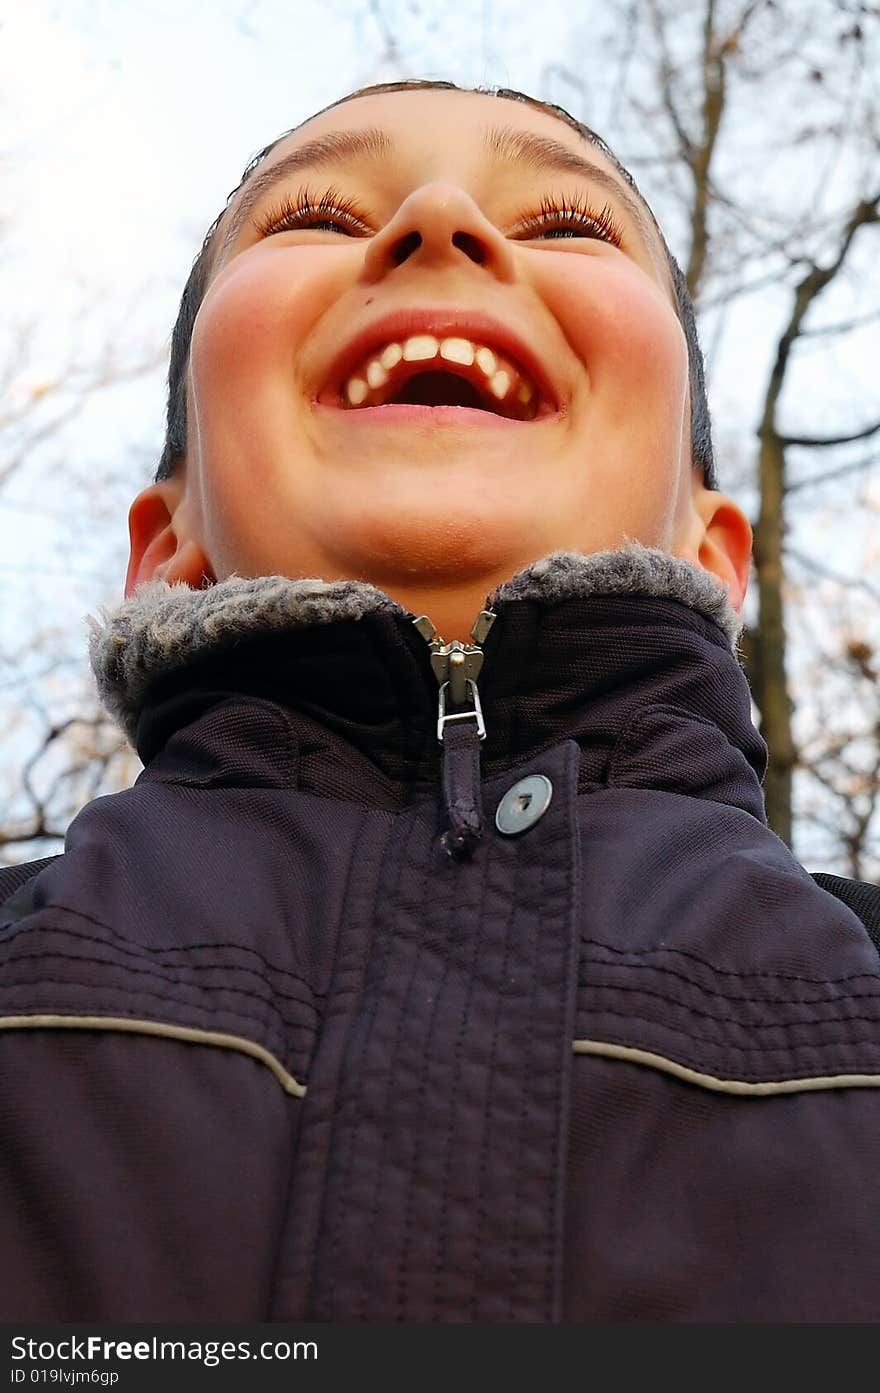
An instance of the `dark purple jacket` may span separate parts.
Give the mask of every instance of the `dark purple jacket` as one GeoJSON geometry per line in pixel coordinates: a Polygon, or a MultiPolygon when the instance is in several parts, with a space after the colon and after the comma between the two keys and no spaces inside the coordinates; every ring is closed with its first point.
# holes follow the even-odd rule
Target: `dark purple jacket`
{"type": "Polygon", "coordinates": [[[687,563],[637,546],[582,559],[561,555],[528,569],[497,592],[476,685],[445,689],[444,746],[437,741],[439,679],[481,656],[432,649],[400,606],[364,584],[232,579],[202,593],[149,585],[94,637],[94,662],[105,699],[136,740],[146,768],[133,790],[92,802],[71,825],[66,854],[38,877],[34,912],[0,932],[0,1317],[5,1321],[877,1321],[880,1313],[880,982],[877,954],[855,914],[818,887],[766,824],[761,787],[767,752],[751,721],[749,690],[735,656],[736,621],[716,583],[687,563]],[[474,695],[481,698],[486,740],[477,741],[474,695]],[[495,825],[501,803],[515,826],[495,825]]]}

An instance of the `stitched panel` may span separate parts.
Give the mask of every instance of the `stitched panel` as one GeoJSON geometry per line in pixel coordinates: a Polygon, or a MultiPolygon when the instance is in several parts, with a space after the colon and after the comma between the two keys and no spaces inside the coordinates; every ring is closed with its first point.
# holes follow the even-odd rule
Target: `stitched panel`
{"type": "MultiPolygon", "coordinates": [[[[442,820],[434,807],[414,811],[407,836],[399,830],[376,904],[373,948],[353,1017],[335,1093],[336,1115],[309,1318],[334,1321],[550,1321],[559,1318],[562,1197],[571,1053],[577,865],[573,812],[578,749],[568,744],[483,786],[486,828],[472,861],[452,864],[438,846],[442,820]],[[494,807],[511,784],[528,772],[548,774],[555,794],[546,815],[519,838],[505,838],[494,829],[494,807]]],[[[316,1079],[313,1074],[305,1109],[315,1106],[316,1079]]]]}
{"type": "Polygon", "coordinates": [[[3,946],[3,971],[0,977],[0,1016],[110,1016],[245,1037],[273,1054],[290,1074],[305,1082],[319,1024],[319,1004],[306,982],[288,973],[262,976],[222,952],[220,945],[203,946],[196,954],[159,954],[119,941],[111,931],[70,911],[54,907],[33,916],[3,946]]]}
{"type": "Polygon", "coordinates": [[[880,1069],[880,963],[863,926],[850,909],[821,890],[777,836],[743,811],[651,789],[597,790],[580,801],[585,869],[592,891],[582,919],[576,1035],[658,1054],[700,1073],[757,1083],[838,1074],[870,1074],[880,1069]],[[628,828],[638,829],[635,836],[620,835],[628,828]]]}
{"type": "Polygon", "coordinates": [[[571,1322],[773,1324],[877,1321],[880,1286],[880,1193],[876,1181],[880,1159],[880,1088],[858,1088],[757,1098],[722,1095],[636,1062],[580,1055],[574,1068],[567,1236],[566,1319],[571,1322]]]}
{"type": "Polygon", "coordinates": [[[378,911],[396,878],[400,851],[396,840],[388,837],[392,829],[405,842],[406,830],[364,815],[355,853],[345,864],[346,893],[342,904],[337,946],[320,1043],[312,1067],[295,1160],[292,1166],[287,1220],[278,1245],[272,1321],[300,1321],[308,1318],[311,1288],[319,1244],[324,1242],[323,1226],[324,1196],[328,1157],[337,1147],[337,1097],[341,1088],[349,1035],[355,1019],[378,911]]]}
{"type": "Polygon", "coordinates": [[[363,811],[281,788],[197,790],[141,783],[133,789],[87,806],[71,826],[66,853],[42,872],[35,885],[33,913],[0,931],[0,1014],[6,1016],[115,1017],[243,1038],[269,1052],[289,1075],[306,1085],[320,1034],[346,877],[338,874],[357,848],[363,811]]]}

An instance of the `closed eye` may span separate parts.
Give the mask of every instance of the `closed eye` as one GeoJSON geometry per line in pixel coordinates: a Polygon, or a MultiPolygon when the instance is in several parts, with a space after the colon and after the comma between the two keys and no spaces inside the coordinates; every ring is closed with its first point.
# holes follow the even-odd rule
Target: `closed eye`
{"type": "MultiPolygon", "coordinates": [[[[261,238],[292,230],[339,231],[359,237],[372,235],[368,215],[353,201],[334,188],[317,197],[305,186],[292,198],[286,194],[253,223],[261,238]]],[[[591,237],[620,247],[625,236],[608,203],[597,211],[591,206],[585,195],[579,193],[571,197],[543,197],[539,212],[519,218],[514,235],[517,241],[537,237],[591,237]]]]}
{"type": "Polygon", "coordinates": [[[284,231],[302,229],[344,231],[352,235],[366,236],[371,233],[363,212],[354,202],[332,188],[316,200],[308,188],[302,188],[294,199],[286,195],[253,224],[262,237],[284,231]]]}
{"type": "Polygon", "coordinates": [[[572,200],[564,197],[558,200],[547,198],[542,200],[540,212],[526,219],[518,231],[518,238],[528,238],[549,233],[564,236],[592,236],[620,247],[624,236],[623,229],[615,218],[610,204],[606,204],[597,212],[587,202],[586,196],[578,194],[572,200]]]}

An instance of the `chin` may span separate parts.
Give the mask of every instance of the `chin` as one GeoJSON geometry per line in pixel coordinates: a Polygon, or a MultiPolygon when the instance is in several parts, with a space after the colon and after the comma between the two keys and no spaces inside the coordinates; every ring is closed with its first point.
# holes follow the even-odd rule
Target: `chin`
{"type": "Polygon", "coordinates": [[[481,514],[477,516],[427,519],[424,515],[407,520],[375,519],[370,527],[361,525],[350,558],[349,573],[366,575],[378,585],[405,582],[455,585],[504,572],[512,574],[523,565],[545,554],[547,550],[522,521],[520,526],[481,514]]]}

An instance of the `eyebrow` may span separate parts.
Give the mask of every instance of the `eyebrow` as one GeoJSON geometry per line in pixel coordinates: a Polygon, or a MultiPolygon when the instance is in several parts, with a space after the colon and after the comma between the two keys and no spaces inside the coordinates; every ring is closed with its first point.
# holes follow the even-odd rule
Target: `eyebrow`
{"type": "Polygon", "coordinates": [[[617,177],[585,156],[579,154],[557,140],[512,128],[490,127],[484,133],[484,148],[500,162],[524,165],[540,173],[558,171],[575,173],[604,189],[615,197],[626,210],[638,228],[648,248],[651,235],[643,209],[617,177]]]}
{"type": "MultiPolygon", "coordinates": [[[[394,143],[387,133],[377,127],[364,130],[336,132],[317,138],[290,152],[271,167],[257,170],[247,184],[224,238],[221,254],[232,244],[252,211],[266,191],[299,169],[308,168],[316,169],[365,161],[376,162],[393,155],[394,143]]],[[[539,173],[558,171],[574,173],[601,187],[619,201],[637,226],[647,249],[651,247],[651,235],[647,219],[639,204],[616,177],[593,161],[551,138],[512,128],[495,126],[483,129],[483,147],[496,163],[524,165],[539,173]]]]}
{"type": "Polygon", "coordinates": [[[271,167],[259,168],[245,186],[240,204],[231,218],[223,247],[224,252],[238,234],[253,209],[267,190],[301,168],[307,167],[318,169],[333,164],[347,164],[359,159],[375,161],[386,158],[393,151],[393,143],[388,135],[379,129],[374,128],[358,132],[336,132],[317,138],[290,152],[271,167]]]}

